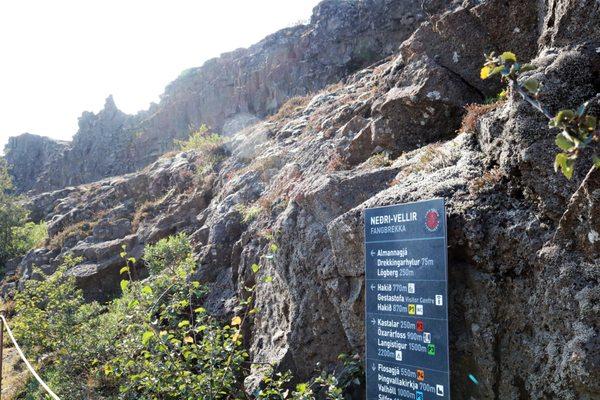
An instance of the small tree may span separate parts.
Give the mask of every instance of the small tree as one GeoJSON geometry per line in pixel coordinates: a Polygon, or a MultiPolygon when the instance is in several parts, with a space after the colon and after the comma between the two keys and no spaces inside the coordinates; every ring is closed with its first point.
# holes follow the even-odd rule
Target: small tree
{"type": "Polygon", "coordinates": [[[13,189],[13,185],[12,180],[9,174],[6,161],[0,157],[0,267],[4,267],[6,261],[18,255],[23,250],[19,239],[21,235],[17,228],[25,224],[27,216],[27,212],[19,203],[20,198],[12,193],[13,189]]]}

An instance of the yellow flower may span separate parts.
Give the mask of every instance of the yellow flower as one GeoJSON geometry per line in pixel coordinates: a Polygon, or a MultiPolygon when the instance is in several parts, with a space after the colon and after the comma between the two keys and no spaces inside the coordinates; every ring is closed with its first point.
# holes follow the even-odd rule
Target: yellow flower
{"type": "Polygon", "coordinates": [[[242,321],[240,317],[238,316],[236,316],[232,319],[231,324],[233,326],[240,325],[242,321]]]}

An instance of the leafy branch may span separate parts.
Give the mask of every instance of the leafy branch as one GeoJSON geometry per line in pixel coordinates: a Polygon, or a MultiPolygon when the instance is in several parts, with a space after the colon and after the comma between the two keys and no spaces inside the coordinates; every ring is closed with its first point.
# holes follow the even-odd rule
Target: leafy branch
{"type": "Polygon", "coordinates": [[[556,136],[555,142],[561,151],[556,155],[554,165],[555,171],[561,170],[564,176],[571,180],[573,175],[576,159],[586,151],[592,151],[593,167],[600,168],[600,158],[597,151],[600,140],[600,130],[597,123],[597,117],[587,114],[588,102],[583,104],[575,110],[569,109],[560,110],[556,115],[552,115],[539,100],[539,95],[543,86],[541,82],[533,78],[520,79],[523,73],[536,69],[533,64],[520,64],[515,54],[511,52],[505,52],[498,56],[493,53],[486,55],[486,61],[480,73],[481,79],[487,79],[496,75],[500,76],[501,81],[507,84],[510,92],[517,93],[529,104],[544,115],[549,121],[549,127],[561,130],[556,136]]]}

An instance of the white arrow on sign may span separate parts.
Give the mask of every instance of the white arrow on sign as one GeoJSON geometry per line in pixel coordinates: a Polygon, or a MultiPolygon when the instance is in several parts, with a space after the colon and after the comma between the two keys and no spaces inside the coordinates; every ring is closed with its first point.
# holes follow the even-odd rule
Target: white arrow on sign
{"type": "Polygon", "coordinates": [[[376,324],[376,320],[373,318],[371,321],[374,326],[376,324]]]}
{"type": "Polygon", "coordinates": [[[370,254],[372,255],[370,256],[374,256],[376,254],[374,250],[371,250],[370,254]]]}
{"type": "Polygon", "coordinates": [[[373,284],[371,284],[370,288],[372,289],[370,290],[375,290],[375,287],[377,287],[373,284]]]}

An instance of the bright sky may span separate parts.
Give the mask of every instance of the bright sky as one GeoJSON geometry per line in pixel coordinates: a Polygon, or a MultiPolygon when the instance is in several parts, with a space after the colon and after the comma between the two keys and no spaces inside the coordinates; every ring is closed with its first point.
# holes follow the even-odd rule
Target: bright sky
{"type": "Polygon", "coordinates": [[[187,68],[201,65],[205,61],[222,53],[250,45],[277,30],[308,19],[317,0],[74,0],[9,0],[0,2],[0,153],[9,136],[29,132],[61,139],[70,139],[77,129],[77,119],[84,110],[97,112],[102,108],[106,97],[112,93],[118,107],[129,114],[147,108],[150,102],[157,101],[165,86],[187,68]]]}

